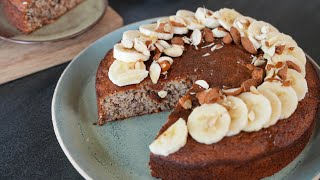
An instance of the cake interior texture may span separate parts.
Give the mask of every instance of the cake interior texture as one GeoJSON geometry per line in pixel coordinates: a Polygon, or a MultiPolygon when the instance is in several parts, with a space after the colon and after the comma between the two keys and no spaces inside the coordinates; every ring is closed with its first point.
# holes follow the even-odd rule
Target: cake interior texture
{"type": "Polygon", "coordinates": [[[53,22],[58,18],[76,6],[84,0],[23,0],[25,1],[17,0],[4,0],[5,11],[10,22],[14,25],[20,30],[25,33],[30,33],[44,25],[49,24],[53,22]]]}

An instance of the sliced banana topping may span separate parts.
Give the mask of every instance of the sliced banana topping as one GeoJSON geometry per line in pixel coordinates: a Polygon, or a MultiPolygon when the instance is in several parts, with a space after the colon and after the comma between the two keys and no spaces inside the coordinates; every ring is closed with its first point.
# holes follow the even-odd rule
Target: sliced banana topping
{"type": "Polygon", "coordinates": [[[209,28],[215,28],[219,26],[220,25],[216,17],[215,18],[215,13],[212,11],[205,8],[200,7],[196,10],[195,15],[196,19],[202,23],[204,25],[209,28]]]}
{"type": "Polygon", "coordinates": [[[218,18],[219,16],[218,21],[222,27],[223,27],[227,30],[230,31],[231,28],[236,18],[241,17],[239,16],[243,16],[241,14],[233,9],[223,8],[224,9],[220,9],[217,14],[218,18]]]}
{"type": "Polygon", "coordinates": [[[179,10],[176,12],[176,16],[184,18],[185,17],[194,17],[195,15],[195,13],[191,11],[187,10],[179,10]]]}
{"type": "MultiPolygon", "coordinates": [[[[173,33],[171,32],[165,32],[165,28],[164,26],[162,30],[161,27],[159,31],[156,30],[159,28],[159,27],[157,23],[153,23],[155,24],[151,24],[141,25],[139,28],[140,32],[145,35],[148,36],[153,36],[159,38],[157,39],[169,40],[173,38],[173,33]]],[[[166,25],[170,26],[169,24],[166,25]]]]}
{"type": "Polygon", "coordinates": [[[143,62],[127,63],[119,60],[115,60],[110,67],[108,72],[108,76],[111,81],[118,86],[124,86],[132,84],[137,84],[139,83],[148,76],[148,70],[147,72],[145,68],[146,68],[143,62]]]}
{"type": "Polygon", "coordinates": [[[186,146],[185,145],[187,141],[188,131],[186,123],[181,117],[164,132],[156,138],[156,140],[149,145],[149,148],[152,153],[158,155],[167,156],[170,154],[174,153],[184,146],[186,146]]]}
{"type": "Polygon", "coordinates": [[[286,80],[290,82],[290,86],[293,88],[296,93],[298,100],[299,101],[303,99],[308,91],[307,81],[306,80],[301,74],[294,70],[290,69],[289,68],[287,74],[287,78],[286,80]]]}
{"type": "Polygon", "coordinates": [[[275,27],[270,24],[263,21],[253,21],[248,28],[247,32],[248,36],[248,37],[252,43],[253,43],[256,48],[257,44],[258,43],[259,43],[261,47],[261,41],[265,40],[266,39],[268,34],[272,32],[278,32],[278,31],[275,27]]]}
{"type": "Polygon", "coordinates": [[[272,110],[271,105],[269,101],[266,97],[261,94],[257,94],[252,92],[247,92],[240,94],[238,97],[243,100],[246,105],[247,105],[248,111],[248,124],[244,128],[243,130],[247,132],[258,131],[263,128],[263,127],[269,120],[271,116],[272,110]]]}
{"type": "Polygon", "coordinates": [[[179,10],[178,12],[177,10],[176,16],[183,18],[185,21],[187,26],[186,26],[189,30],[193,30],[198,29],[200,30],[206,27],[201,23],[201,22],[196,19],[195,14],[194,12],[186,10],[179,10]]]}
{"type": "Polygon", "coordinates": [[[278,63],[278,62],[282,62],[287,63],[289,67],[289,68],[293,69],[297,71],[298,71],[304,78],[306,74],[305,65],[304,67],[303,63],[293,56],[289,55],[281,55],[275,54],[272,58],[272,60],[268,60],[267,63],[267,64],[271,64],[274,65],[278,63]],[[290,63],[291,61],[292,63],[290,63]],[[289,62],[290,64],[288,64],[289,62]]]}
{"type": "Polygon", "coordinates": [[[237,97],[233,96],[227,96],[226,98],[219,102],[222,105],[227,109],[231,119],[231,123],[228,131],[226,135],[227,136],[232,136],[237,134],[247,125],[248,121],[248,110],[246,105],[244,102],[244,101],[237,97]]]}
{"type": "Polygon", "coordinates": [[[204,104],[194,109],[189,116],[188,119],[187,125],[189,133],[197,142],[207,144],[211,144],[220,141],[228,132],[231,120],[230,116],[227,110],[222,105],[216,104],[204,104]]]}
{"type": "Polygon", "coordinates": [[[234,20],[233,27],[235,27],[240,33],[241,37],[245,37],[248,36],[247,32],[250,25],[252,23],[257,20],[247,16],[240,16],[238,17],[234,20]]]}
{"type": "Polygon", "coordinates": [[[150,55],[146,55],[134,49],[130,49],[126,48],[120,43],[114,45],[113,52],[113,57],[118,60],[120,60],[124,62],[136,62],[141,60],[143,61],[147,61],[149,59],[150,55]]]}
{"type": "Polygon", "coordinates": [[[258,87],[259,92],[261,90],[267,90],[271,91],[275,94],[277,95],[281,102],[281,112],[280,119],[285,119],[291,116],[294,112],[297,107],[298,103],[298,99],[296,94],[293,88],[289,86],[283,86],[283,84],[279,82],[265,82],[258,87]]]}
{"type": "Polygon", "coordinates": [[[272,92],[273,91],[267,90],[259,90],[259,94],[260,93],[264,96],[270,101],[272,110],[271,116],[269,120],[264,126],[264,128],[266,128],[273,125],[280,119],[281,111],[281,102],[277,95],[272,92]]]}

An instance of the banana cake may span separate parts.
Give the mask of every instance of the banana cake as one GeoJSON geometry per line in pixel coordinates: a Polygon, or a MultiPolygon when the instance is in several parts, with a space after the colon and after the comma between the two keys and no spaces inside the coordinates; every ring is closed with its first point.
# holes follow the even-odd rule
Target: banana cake
{"type": "Polygon", "coordinates": [[[175,15],[159,19],[156,23],[141,25],[138,30],[129,30],[124,32],[121,40],[106,55],[99,65],[96,76],[96,90],[99,122],[100,126],[107,122],[150,113],[173,110],[153,142],[149,145],[150,153],[149,167],[152,176],[163,179],[258,179],[273,175],[292,161],[303,150],[310,138],[315,124],[320,97],[318,76],[302,50],[291,36],[282,33],[269,23],[244,16],[232,9],[224,8],[217,11],[212,11],[205,8],[199,8],[194,12],[180,9],[175,15]]]}
{"type": "Polygon", "coordinates": [[[5,0],[1,2],[3,2],[5,14],[10,22],[12,24],[23,33],[30,33],[43,26],[52,23],[61,16],[63,15],[82,2],[84,0],[5,0]]]}

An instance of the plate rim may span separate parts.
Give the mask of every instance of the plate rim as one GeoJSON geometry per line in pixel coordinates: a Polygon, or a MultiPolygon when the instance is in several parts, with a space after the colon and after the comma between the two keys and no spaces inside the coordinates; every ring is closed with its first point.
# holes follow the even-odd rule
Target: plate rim
{"type": "MultiPolygon", "coordinates": [[[[64,70],[59,78],[59,79],[54,90],[54,93],[52,98],[51,109],[52,121],[55,134],[60,146],[62,149],[64,153],[73,166],[81,175],[83,177],[86,179],[92,179],[85,170],[81,168],[78,162],[74,159],[69,151],[65,145],[65,144],[60,133],[58,126],[56,114],[56,110],[55,105],[58,98],[57,99],[57,94],[61,85],[63,77],[64,77],[67,71],[69,71],[70,67],[74,64],[81,55],[89,49],[95,44],[99,41],[105,38],[107,38],[113,34],[117,32],[122,31],[130,26],[131,26],[145,22],[150,22],[155,21],[160,18],[165,17],[163,16],[159,17],[151,18],[135,22],[128,24],[109,33],[101,37],[92,43],[84,49],[77,55],[76,55],[64,70]]],[[[305,54],[306,56],[310,61],[314,67],[315,68],[320,72],[320,67],[315,60],[306,53],[305,54]]],[[[319,77],[320,79],[320,74],[319,77]]]]}
{"type": "Polygon", "coordinates": [[[8,38],[1,35],[0,34],[0,39],[10,42],[20,44],[36,44],[48,42],[55,42],[69,39],[73,38],[82,34],[90,29],[100,21],[105,14],[107,10],[108,6],[108,1],[106,0],[102,0],[104,4],[105,8],[104,7],[103,11],[99,17],[90,24],[90,25],[75,33],[70,35],[57,38],[55,38],[48,40],[24,40],[12,38],[8,38]]]}

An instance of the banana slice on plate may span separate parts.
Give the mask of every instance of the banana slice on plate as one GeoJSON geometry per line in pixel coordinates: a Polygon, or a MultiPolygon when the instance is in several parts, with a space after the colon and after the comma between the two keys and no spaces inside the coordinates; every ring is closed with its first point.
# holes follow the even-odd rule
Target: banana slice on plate
{"type": "Polygon", "coordinates": [[[190,30],[198,29],[200,30],[204,28],[205,28],[205,26],[195,18],[195,13],[191,11],[185,10],[179,10],[178,12],[177,10],[176,16],[180,17],[184,19],[187,25],[186,27],[190,30]]]}
{"type": "Polygon", "coordinates": [[[196,19],[202,23],[204,25],[209,28],[215,28],[219,26],[220,25],[216,17],[215,16],[215,12],[212,11],[205,8],[200,7],[196,10],[195,15],[196,19]]]}
{"type": "Polygon", "coordinates": [[[217,14],[219,15],[217,15],[218,17],[218,21],[222,27],[229,31],[230,31],[231,28],[236,18],[241,17],[239,16],[243,16],[241,14],[233,9],[225,8],[221,9],[220,9],[217,14]]]}
{"type": "Polygon", "coordinates": [[[157,21],[158,25],[161,23],[170,23],[172,27],[172,30],[173,34],[180,34],[178,35],[187,34],[189,30],[186,26],[187,26],[187,25],[184,19],[180,17],[176,16],[172,16],[168,17],[162,18],[157,21]]]}
{"type": "Polygon", "coordinates": [[[252,23],[257,20],[247,16],[241,16],[237,17],[234,21],[233,26],[234,27],[240,32],[241,37],[249,36],[247,34],[248,28],[250,25],[252,23]]]}
{"type": "Polygon", "coordinates": [[[248,111],[248,122],[246,126],[245,126],[243,130],[247,132],[258,131],[263,128],[263,127],[269,120],[271,116],[272,110],[270,101],[264,96],[262,94],[258,94],[251,92],[247,92],[240,94],[238,97],[243,100],[246,105],[247,105],[248,111]]]}
{"type": "Polygon", "coordinates": [[[290,65],[289,68],[293,68],[297,71],[304,77],[305,77],[306,73],[305,66],[302,62],[293,56],[284,54],[280,55],[276,54],[272,57],[272,60],[268,60],[267,63],[268,64],[276,65],[279,62],[285,62],[289,61],[293,63],[295,64],[290,65]]]}
{"type": "Polygon", "coordinates": [[[240,98],[233,96],[228,96],[220,102],[219,103],[225,107],[228,111],[231,119],[231,123],[229,129],[226,136],[232,136],[237,134],[247,125],[248,121],[248,110],[246,104],[240,98]]]}
{"type": "Polygon", "coordinates": [[[295,40],[290,36],[279,32],[273,31],[275,32],[271,32],[267,34],[266,35],[266,36],[264,44],[265,45],[271,46],[276,44],[279,45],[285,45],[289,47],[290,46],[297,46],[297,44],[295,40]]]}
{"type": "Polygon", "coordinates": [[[305,65],[307,60],[306,61],[306,56],[303,50],[298,46],[289,46],[291,47],[287,46],[289,47],[286,46],[281,55],[290,55],[296,58],[304,65],[305,65]]]}
{"type": "Polygon", "coordinates": [[[277,95],[272,92],[273,91],[267,90],[259,90],[259,94],[260,93],[264,96],[270,101],[272,110],[271,116],[269,120],[264,126],[264,128],[268,128],[270,126],[274,125],[280,119],[281,111],[281,102],[277,95]]]}
{"type": "Polygon", "coordinates": [[[147,61],[149,59],[150,55],[145,55],[142,53],[134,49],[130,49],[126,48],[120,43],[119,43],[115,45],[114,44],[113,52],[113,56],[115,59],[120,60],[124,62],[136,62],[141,60],[143,61],[147,61]]]}
{"type": "Polygon", "coordinates": [[[111,81],[118,86],[124,86],[132,84],[137,84],[139,83],[148,76],[148,71],[145,69],[146,67],[142,65],[140,66],[136,66],[136,63],[142,63],[144,62],[128,63],[119,60],[115,60],[110,67],[108,72],[108,76],[111,81]],[[137,68],[137,69],[134,67],[144,67],[142,68],[137,68]]]}
{"type": "Polygon", "coordinates": [[[211,144],[220,141],[228,132],[231,120],[230,116],[226,108],[216,103],[214,104],[204,104],[195,108],[191,113],[188,118],[187,126],[189,133],[197,142],[207,144],[211,144]]]}
{"type": "Polygon", "coordinates": [[[143,34],[147,36],[156,37],[159,39],[168,40],[172,39],[173,37],[173,33],[169,32],[156,32],[157,27],[158,29],[158,24],[156,23],[152,23],[154,24],[148,24],[142,25],[139,27],[139,31],[143,34]]]}
{"type": "Polygon", "coordinates": [[[288,69],[287,74],[287,80],[290,81],[290,85],[295,91],[298,98],[298,101],[303,100],[305,96],[308,91],[307,81],[306,80],[301,74],[294,70],[290,69],[288,69]]]}
{"type": "Polygon", "coordinates": [[[298,99],[296,93],[292,87],[288,86],[283,86],[283,84],[279,82],[265,82],[258,87],[258,91],[263,90],[268,90],[274,93],[280,99],[281,103],[281,112],[280,119],[285,119],[289,117],[293,114],[297,107],[298,103],[298,99]]]}
{"type": "Polygon", "coordinates": [[[125,48],[129,48],[129,49],[133,47],[134,45],[134,39],[139,37],[143,35],[139,32],[141,31],[135,30],[128,30],[129,31],[125,31],[123,34],[122,38],[121,43],[125,48]]]}
{"type": "Polygon", "coordinates": [[[164,132],[155,139],[149,146],[150,151],[154,154],[165,156],[167,156],[177,151],[185,145],[187,141],[188,131],[186,123],[181,117],[164,132]]]}

